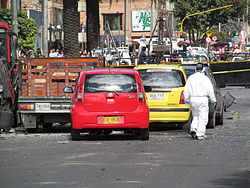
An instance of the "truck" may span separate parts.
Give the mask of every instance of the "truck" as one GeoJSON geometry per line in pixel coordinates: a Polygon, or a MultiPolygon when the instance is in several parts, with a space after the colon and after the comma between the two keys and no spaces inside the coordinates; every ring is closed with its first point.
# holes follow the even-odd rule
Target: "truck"
{"type": "Polygon", "coordinates": [[[0,129],[4,129],[7,133],[13,125],[15,121],[16,109],[17,91],[17,87],[18,81],[16,71],[15,73],[16,67],[16,50],[17,38],[15,34],[10,29],[7,23],[4,23],[0,22],[0,129]]]}
{"type": "Polygon", "coordinates": [[[20,78],[19,84],[18,101],[18,107],[17,111],[18,117],[18,121],[27,131],[32,130],[52,128],[53,123],[66,124],[71,122],[70,115],[71,100],[72,94],[67,94],[62,91],[66,87],[74,87],[80,72],[85,69],[98,68],[104,68],[104,58],[84,57],[82,58],[26,58],[19,67],[18,73],[20,78]]]}

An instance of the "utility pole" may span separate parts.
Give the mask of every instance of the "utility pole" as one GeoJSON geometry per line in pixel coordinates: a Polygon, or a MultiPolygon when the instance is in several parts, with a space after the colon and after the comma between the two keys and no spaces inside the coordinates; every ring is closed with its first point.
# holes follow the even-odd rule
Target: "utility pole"
{"type": "Polygon", "coordinates": [[[125,47],[128,42],[127,41],[128,37],[129,39],[128,33],[129,35],[129,17],[128,19],[129,13],[129,6],[130,0],[124,0],[124,8],[125,16],[125,20],[124,24],[125,22],[124,31],[124,45],[125,47]]]}
{"type": "Polygon", "coordinates": [[[43,27],[42,38],[43,40],[42,45],[43,53],[45,57],[48,57],[48,0],[43,0],[42,8],[43,14],[43,27]]]}
{"type": "Polygon", "coordinates": [[[247,6],[246,15],[247,13],[246,18],[246,44],[248,45],[249,40],[249,36],[247,35],[249,35],[248,28],[248,19],[249,9],[248,0],[247,1],[247,6]]]}
{"type": "Polygon", "coordinates": [[[156,19],[157,15],[156,17],[157,13],[157,10],[155,1],[152,1],[151,12],[151,26],[150,35],[151,37],[154,31],[154,27],[156,24],[157,17],[156,19]]]}
{"type": "Polygon", "coordinates": [[[11,6],[12,10],[12,19],[13,31],[18,37],[18,27],[17,12],[17,0],[12,0],[12,8],[11,6]]]}
{"type": "Polygon", "coordinates": [[[118,31],[119,43],[119,47],[121,47],[121,42],[120,29],[121,31],[120,22],[120,14],[121,13],[117,12],[118,20],[118,31]]]}

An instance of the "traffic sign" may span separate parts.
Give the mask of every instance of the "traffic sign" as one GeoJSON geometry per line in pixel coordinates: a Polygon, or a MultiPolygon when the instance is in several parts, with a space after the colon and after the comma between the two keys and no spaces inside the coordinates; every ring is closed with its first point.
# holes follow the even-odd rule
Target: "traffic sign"
{"type": "Polygon", "coordinates": [[[213,32],[212,33],[212,29],[211,31],[210,29],[206,31],[206,34],[209,38],[211,36],[213,32]]]}
{"type": "Polygon", "coordinates": [[[211,38],[209,37],[207,37],[206,40],[207,43],[211,42],[211,38]]]}
{"type": "Polygon", "coordinates": [[[215,37],[214,35],[212,38],[213,41],[216,41],[217,39],[216,35],[215,37]]]}

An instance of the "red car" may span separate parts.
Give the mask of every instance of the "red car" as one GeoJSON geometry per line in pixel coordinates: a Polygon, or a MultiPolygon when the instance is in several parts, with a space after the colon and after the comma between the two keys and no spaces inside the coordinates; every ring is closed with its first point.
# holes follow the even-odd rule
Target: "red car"
{"type": "Polygon", "coordinates": [[[138,134],[141,140],[149,140],[149,110],[146,101],[144,88],[139,73],[135,70],[129,69],[107,68],[102,69],[90,69],[81,72],[74,91],[73,88],[69,87],[64,88],[64,93],[70,93],[74,92],[73,102],[71,109],[72,128],[71,132],[72,140],[80,140],[80,132],[88,132],[93,133],[108,134],[115,130],[121,130],[125,132],[132,132],[138,134]]]}

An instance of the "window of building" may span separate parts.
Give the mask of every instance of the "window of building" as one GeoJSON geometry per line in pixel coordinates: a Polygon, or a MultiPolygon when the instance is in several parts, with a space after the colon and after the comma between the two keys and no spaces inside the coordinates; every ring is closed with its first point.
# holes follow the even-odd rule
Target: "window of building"
{"type": "Polygon", "coordinates": [[[117,13],[113,14],[103,14],[104,28],[105,31],[105,26],[107,22],[109,24],[110,30],[122,30],[122,13],[117,13]]]}

